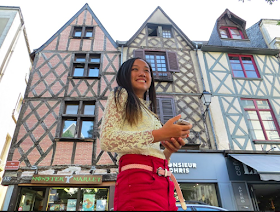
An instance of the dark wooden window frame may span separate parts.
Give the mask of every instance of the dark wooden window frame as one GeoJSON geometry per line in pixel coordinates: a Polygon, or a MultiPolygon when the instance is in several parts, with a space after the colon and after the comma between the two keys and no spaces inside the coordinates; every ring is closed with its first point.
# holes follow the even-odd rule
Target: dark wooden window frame
{"type": "Polygon", "coordinates": [[[86,100],[80,100],[76,101],[65,101],[64,104],[63,113],[61,116],[61,126],[59,134],[59,141],[69,141],[73,140],[74,141],[78,140],[89,141],[93,141],[95,138],[95,134],[94,125],[93,128],[93,137],[91,138],[83,138],[81,137],[82,123],[84,121],[93,121],[95,126],[95,119],[96,107],[95,108],[94,115],[85,115],[83,114],[84,106],[87,105],[94,105],[96,106],[96,101],[86,100]],[[74,120],[72,119],[76,120],[77,125],[76,123],[74,138],[70,137],[62,137],[64,122],[64,121],[69,120],[74,120]],[[78,109],[77,114],[66,114],[66,109],[67,105],[78,105],[78,109]]]}
{"type": "Polygon", "coordinates": [[[89,26],[81,25],[83,26],[77,25],[78,26],[73,26],[72,29],[71,35],[73,35],[69,37],[73,38],[78,39],[84,38],[82,39],[92,39],[94,36],[94,32],[95,28],[93,26],[89,26]],[[92,36],[89,36],[91,37],[86,36],[86,33],[88,29],[92,29],[92,36]],[[78,30],[82,31],[81,32],[81,36],[75,36],[75,32],[78,30]]]}
{"type": "MultiPolygon", "coordinates": [[[[257,79],[261,78],[261,77],[256,64],[254,59],[253,55],[249,55],[235,54],[228,54],[228,57],[232,56],[233,57],[238,57],[239,59],[240,64],[245,77],[237,77],[235,78],[250,79],[257,79]],[[249,57],[251,60],[255,70],[256,75],[257,73],[257,78],[253,78],[247,77],[247,74],[245,69],[241,57],[249,57]]],[[[235,77],[234,74],[233,69],[231,65],[230,58],[229,61],[232,72],[233,77],[235,77]]]]}
{"type": "Polygon", "coordinates": [[[225,30],[226,30],[228,36],[229,37],[224,39],[226,39],[230,38],[229,39],[241,40],[245,39],[244,35],[243,34],[242,29],[241,31],[238,27],[222,26],[219,28],[220,37],[223,39],[221,36],[220,29],[225,30]],[[230,29],[234,29],[238,30],[241,36],[241,39],[239,39],[233,38],[232,34],[230,29]]]}
{"type": "MultiPolygon", "coordinates": [[[[135,49],[133,53],[134,57],[138,57],[142,58],[146,60],[146,56],[145,58],[146,53],[154,54],[165,55],[166,62],[167,68],[167,73],[169,73],[169,77],[171,78],[162,77],[164,78],[158,77],[159,78],[154,77],[154,80],[157,81],[162,81],[173,82],[173,78],[172,73],[175,72],[180,72],[179,65],[177,57],[177,53],[172,51],[159,51],[147,49],[135,49]]],[[[157,70],[152,70],[155,71],[157,70]]]]}
{"type": "Polygon", "coordinates": [[[72,71],[70,76],[74,78],[98,78],[98,80],[101,76],[100,77],[101,59],[101,54],[99,53],[75,53],[73,57],[73,63],[72,71]],[[98,67],[99,71],[98,76],[88,76],[89,74],[89,69],[92,67],[98,67]],[[77,67],[80,66],[84,68],[83,76],[74,76],[74,72],[76,67],[77,67]],[[93,55],[98,55],[99,57],[99,62],[90,62],[90,60],[93,55]],[[84,55],[85,60],[84,62],[80,61],[76,61],[76,58],[82,58],[81,55],[84,55]]]}
{"type": "Polygon", "coordinates": [[[259,120],[265,139],[266,140],[260,140],[254,139],[253,141],[256,143],[266,143],[273,142],[280,143],[280,140],[269,140],[267,135],[266,132],[262,119],[260,113],[260,111],[266,111],[270,112],[272,117],[272,121],[273,121],[276,128],[275,132],[276,131],[277,131],[279,136],[280,136],[280,128],[276,118],[269,101],[268,99],[255,99],[245,98],[241,98],[242,102],[244,100],[249,100],[254,102],[254,104],[255,108],[245,108],[245,106],[243,106],[244,111],[256,111],[258,118],[258,122],[259,120]],[[265,101],[268,103],[269,109],[262,109],[258,108],[256,101],[265,101]]]}

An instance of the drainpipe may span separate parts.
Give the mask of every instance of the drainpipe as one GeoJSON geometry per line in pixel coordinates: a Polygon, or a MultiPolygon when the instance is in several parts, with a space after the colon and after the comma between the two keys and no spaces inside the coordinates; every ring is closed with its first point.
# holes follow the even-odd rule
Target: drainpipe
{"type": "MultiPolygon", "coordinates": [[[[210,122],[211,128],[213,135],[215,146],[216,150],[218,150],[217,142],[215,133],[212,120],[212,118],[209,108],[207,111],[210,122]]],[[[207,90],[206,89],[204,81],[203,75],[200,64],[198,55],[197,50],[198,50],[198,46],[196,43],[196,55],[198,62],[199,70],[201,75],[201,79],[203,88],[203,90],[207,90]]]]}

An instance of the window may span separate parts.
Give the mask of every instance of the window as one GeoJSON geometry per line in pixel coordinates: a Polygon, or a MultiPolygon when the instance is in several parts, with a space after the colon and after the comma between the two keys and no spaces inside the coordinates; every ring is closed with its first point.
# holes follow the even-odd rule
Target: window
{"type": "Polygon", "coordinates": [[[246,115],[246,119],[248,120],[249,126],[249,131],[253,138],[253,140],[263,140],[267,141],[276,140],[280,140],[280,130],[277,121],[268,101],[269,100],[255,99],[241,99],[246,115]]]}
{"type": "Polygon", "coordinates": [[[161,26],[153,24],[150,24],[147,26],[148,30],[148,36],[153,37],[159,37],[168,38],[172,38],[171,26],[167,26],[163,25],[161,26]]]}
{"type": "Polygon", "coordinates": [[[75,77],[79,78],[84,77],[97,78],[99,77],[100,63],[100,54],[75,54],[74,59],[73,65],[73,69],[72,76],[75,77]]]}
{"type": "Polygon", "coordinates": [[[162,98],[157,98],[157,114],[159,117],[162,123],[166,123],[169,119],[174,117],[175,116],[176,116],[175,106],[174,103],[174,99],[172,98],[164,97],[160,97],[162,98]]]}
{"type": "Polygon", "coordinates": [[[19,116],[23,101],[23,96],[22,98],[21,94],[19,94],[17,102],[15,108],[14,108],[12,113],[12,117],[15,123],[17,123],[18,118],[19,116]]]}
{"type": "Polygon", "coordinates": [[[75,38],[89,38],[93,37],[93,27],[80,26],[76,26],[73,28],[73,32],[72,36],[75,38]]]}
{"type": "Polygon", "coordinates": [[[95,110],[95,102],[89,101],[74,101],[72,102],[68,101],[70,102],[65,102],[65,107],[64,112],[62,116],[62,124],[61,137],[64,138],[79,138],[83,139],[88,138],[93,138],[95,110]]]}
{"type": "Polygon", "coordinates": [[[146,51],[142,49],[137,49],[135,50],[134,51],[134,57],[139,57],[147,60],[151,65],[153,72],[155,82],[156,81],[167,81],[171,82],[173,81],[172,72],[179,72],[179,66],[176,52],[166,51],[146,51]]]}
{"type": "Polygon", "coordinates": [[[244,38],[243,34],[241,30],[235,27],[230,27],[222,26],[224,27],[220,27],[219,31],[220,31],[221,38],[225,38],[240,39],[244,39],[244,38]]]}
{"type": "Polygon", "coordinates": [[[260,74],[259,73],[253,57],[254,56],[248,55],[239,55],[229,54],[229,59],[234,77],[249,78],[260,78],[260,74]]]}

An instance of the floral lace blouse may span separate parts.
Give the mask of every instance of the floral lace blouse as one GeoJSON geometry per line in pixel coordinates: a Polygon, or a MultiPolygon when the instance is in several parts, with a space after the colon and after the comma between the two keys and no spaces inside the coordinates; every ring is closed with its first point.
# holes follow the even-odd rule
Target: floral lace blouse
{"type": "Polygon", "coordinates": [[[152,156],[160,158],[165,160],[165,156],[160,148],[160,142],[152,143],[154,139],[152,133],[153,130],[161,128],[162,126],[159,120],[151,113],[144,109],[145,106],[148,110],[147,104],[149,103],[144,100],[140,99],[144,104],[141,106],[142,114],[142,120],[139,120],[137,125],[131,126],[125,119],[125,104],[127,100],[128,96],[126,89],[122,89],[120,97],[120,105],[118,105],[118,110],[114,98],[114,91],[111,92],[108,98],[102,121],[100,138],[101,144],[101,149],[105,151],[118,153],[118,161],[121,156],[128,154],[139,154],[152,156]]]}

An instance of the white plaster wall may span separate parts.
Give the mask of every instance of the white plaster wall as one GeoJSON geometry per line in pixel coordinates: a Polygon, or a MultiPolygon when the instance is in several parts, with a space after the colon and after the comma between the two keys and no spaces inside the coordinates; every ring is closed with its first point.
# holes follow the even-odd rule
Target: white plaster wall
{"type": "Polygon", "coordinates": [[[262,32],[265,40],[268,46],[270,46],[270,48],[275,48],[274,45],[273,41],[275,37],[280,37],[280,25],[277,25],[280,20],[263,20],[260,26],[262,32]]]}

